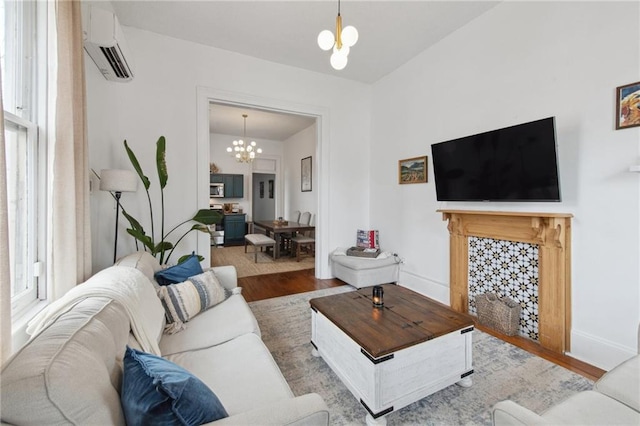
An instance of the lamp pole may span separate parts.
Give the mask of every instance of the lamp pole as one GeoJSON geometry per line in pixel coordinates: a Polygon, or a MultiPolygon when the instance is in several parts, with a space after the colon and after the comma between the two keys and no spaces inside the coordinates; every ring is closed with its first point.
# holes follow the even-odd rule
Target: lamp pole
{"type": "Polygon", "coordinates": [[[116,206],[116,210],[115,231],[115,236],[114,249],[113,262],[115,265],[117,252],[118,228],[118,224],[120,205],[120,199],[122,192],[120,191],[115,191],[115,196],[117,205],[116,206]]]}

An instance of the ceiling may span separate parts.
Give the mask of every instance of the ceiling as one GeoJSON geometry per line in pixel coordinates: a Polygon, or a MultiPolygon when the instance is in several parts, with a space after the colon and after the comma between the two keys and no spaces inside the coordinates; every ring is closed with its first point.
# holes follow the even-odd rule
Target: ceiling
{"type": "MultiPolygon", "coordinates": [[[[321,51],[316,42],[319,31],[328,29],[334,32],[338,1],[327,0],[305,1],[290,0],[286,1],[248,0],[216,1],[112,0],[112,6],[122,24],[165,35],[247,55],[269,61],[369,84],[373,83],[399,67],[421,52],[496,5],[497,1],[472,0],[468,1],[451,0],[435,1],[378,1],[346,0],[341,2],[342,26],[353,25],[359,30],[359,41],[352,47],[347,67],[340,71],[333,70],[329,62],[330,52],[321,51]]],[[[272,127],[293,126],[285,134],[296,130],[291,116],[280,123],[278,114],[263,121],[267,127],[261,129],[260,114],[253,113],[248,119],[247,130],[249,136],[280,139],[283,135],[266,137],[276,130],[272,127]]],[[[232,121],[215,119],[213,132],[235,134],[242,129],[241,112],[227,111],[232,121]]]]}

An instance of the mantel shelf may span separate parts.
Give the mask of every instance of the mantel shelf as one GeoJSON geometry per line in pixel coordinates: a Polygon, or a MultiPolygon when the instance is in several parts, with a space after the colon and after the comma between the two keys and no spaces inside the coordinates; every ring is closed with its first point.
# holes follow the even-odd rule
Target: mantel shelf
{"type": "Polygon", "coordinates": [[[452,214],[473,215],[507,216],[522,217],[532,217],[555,218],[570,218],[574,216],[569,213],[560,213],[538,212],[529,212],[509,211],[505,211],[461,210],[440,209],[435,212],[452,214]]]}

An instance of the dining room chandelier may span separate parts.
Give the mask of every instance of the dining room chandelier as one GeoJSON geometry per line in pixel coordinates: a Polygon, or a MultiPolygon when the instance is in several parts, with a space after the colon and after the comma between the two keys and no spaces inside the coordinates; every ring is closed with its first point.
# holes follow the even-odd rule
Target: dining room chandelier
{"type": "Polygon", "coordinates": [[[246,120],[248,116],[247,114],[241,114],[244,120],[243,137],[242,139],[235,140],[232,142],[232,146],[227,147],[226,151],[235,157],[236,161],[241,162],[247,163],[251,163],[255,159],[256,155],[262,153],[262,149],[257,147],[256,141],[246,142],[245,144],[246,134],[246,120]]]}
{"type": "Polygon", "coordinates": [[[323,50],[327,51],[333,48],[333,52],[330,58],[330,62],[332,67],[337,70],[343,70],[347,65],[350,48],[355,45],[358,40],[358,32],[356,28],[352,26],[342,27],[342,18],[340,12],[340,0],[338,0],[338,14],[336,18],[336,26],[335,35],[329,30],[324,30],[319,33],[317,40],[319,47],[323,50]]]}

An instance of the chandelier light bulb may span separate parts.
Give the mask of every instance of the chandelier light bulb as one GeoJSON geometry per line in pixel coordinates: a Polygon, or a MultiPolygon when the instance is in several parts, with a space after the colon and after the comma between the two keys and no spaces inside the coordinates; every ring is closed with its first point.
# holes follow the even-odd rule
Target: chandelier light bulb
{"type": "Polygon", "coordinates": [[[254,141],[252,141],[251,144],[251,146],[255,147],[256,146],[256,142],[254,141]]]}
{"type": "Polygon", "coordinates": [[[238,153],[235,155],[236,159],[240,160],[241,156],[240,153],[238,153]]]}
{"type": "Polygon", "coordinates": [[[230,153],[234,150],[230,147],[227,147],[226,150],[226,151],[230,153]]]}
{"type": "Polygon", "coordinates": [[[327,51],[333,47],[335,43],[335,38],[333,34],[330,30],[324,30],[319,33],[317,40],[319,46],[322,50],[327,51]]]}
{"type": "Polygon", "coordinates": [[[339,53],[334,53],[331,55],[330,62],[332,67],[337,70],[341,70],[345,68],[347,64],[348,60],[348,57],[339,53]]]}
{"type": "Polygon", "coordinates": [[[342,43],[348,47],[354,46],[358,40],[358,32],[356,28],[352,26],[348,26],[343,28],[341,33],[341,37],[342,43]]]}
{"type": "Polygon", "coordinates": [[[260,154],[262,153],[262,149],[261,148],[257,148],[257,153],[260,154]]]}
{"type": "Polygon", "coordinates": [[[333,50],[333,54],[340,55],[347,57],[349,54],[350,50],[349,46],[345,45],[343,45],[342,48],[338,49],[337,46],[334,46],[333,50]]]}

